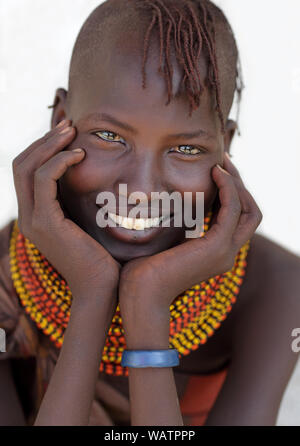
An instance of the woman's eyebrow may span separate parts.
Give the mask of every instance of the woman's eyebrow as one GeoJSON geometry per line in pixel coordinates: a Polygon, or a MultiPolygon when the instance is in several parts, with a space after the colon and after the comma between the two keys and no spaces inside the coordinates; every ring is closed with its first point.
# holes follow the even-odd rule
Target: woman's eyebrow
{"type": "MultiPolygon", "coordinates": [[[[108,122],[117,126],[133,134],[137,134],[138,132],[137,130],[128,124],[120,121],[114,117],[109,114],[102,112],[95,112],[90,114],[81,120],[88,120],[97,122],[99,120],[108,122]]],[[[171,138],[190,139],[198,137],[204,137],[210,139],[214,139],[214,137],[206,131],[202,129],[191,132],[179,132],[181,133],[167,135],[167,137],[171,138]]]]}
{"type": "Polygon", "coordinates": [[[128,124],[124,123],[120,121],[114,117],[106,113],[102,112],[103,113],[97,112],[95,112],[90,114],[84,118],[82,118],[82,121],[87,120],[96,122],[99,121],[106,121],[115,125],[125,130],[134,134],[137,134],[137,131],[132,127],[128,124]]]}

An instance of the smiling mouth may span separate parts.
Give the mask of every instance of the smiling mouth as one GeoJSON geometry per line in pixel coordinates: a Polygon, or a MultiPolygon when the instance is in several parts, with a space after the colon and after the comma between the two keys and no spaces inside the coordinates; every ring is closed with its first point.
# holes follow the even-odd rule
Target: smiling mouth
{"type": "Polygon", "coordinates": [[[152,218],[133,218],[121,216],[110,212],[108,213],[109,218],[120,227],[131,230],[140,231],[144,231],[145,229],[149,229],[159,227],[161,223],[171,217],[170,215],[152,218]]]}

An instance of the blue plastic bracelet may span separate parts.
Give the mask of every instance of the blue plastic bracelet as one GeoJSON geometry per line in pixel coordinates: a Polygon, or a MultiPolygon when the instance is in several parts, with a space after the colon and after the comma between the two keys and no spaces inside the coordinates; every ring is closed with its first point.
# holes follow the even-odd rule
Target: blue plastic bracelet
{"type": "Polygon", "coordinates": [[[122,355],[121,364],[122,367],[144,368],[149,367],[171,367],[179,365],[179,354],[177,349],[169,349],[167,350],[124,350],[122,355]]]}

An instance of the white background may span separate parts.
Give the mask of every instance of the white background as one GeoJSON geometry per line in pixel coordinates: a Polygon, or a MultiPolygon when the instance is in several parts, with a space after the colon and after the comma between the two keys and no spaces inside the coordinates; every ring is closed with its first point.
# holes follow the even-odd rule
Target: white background
{"type": "MultiPolygon", "coordinates": [[[[216,0],[217,4],[223,8],[234,30],[240,50],[245,86],[240,122],[242,136],[235,139],[232,149],[233,160],[262,211],[264,216],[258,231],[295,253],[300,254],[299,218],[300,166],[299,144],[300,136],[300,62],[299,54],[300,42],[300,0],[216,0]]],[[[0,228],[17,214],[17,206],[11,170],[11,162],[16,155],[49,130],[51,113],[46,107],[53,103],[56,87],[68,87],[68,69],[73,45],[80,28],[87,16],[102,1],[96,0],[0,0],[0,200],[0,228]]],[[[287,390],[277,424],[300,424],[300,371],[298,366],[287,390]]]]}

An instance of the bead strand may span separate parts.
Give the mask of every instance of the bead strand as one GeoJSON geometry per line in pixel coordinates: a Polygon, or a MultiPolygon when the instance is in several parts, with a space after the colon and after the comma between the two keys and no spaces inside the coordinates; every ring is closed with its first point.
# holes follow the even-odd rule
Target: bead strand
{"type": "MultiPolygon", "coordinates": [[[[9,250],[11,275],[16,292],[26,312],[41,331],[52,340],[56,348],[60,349],[63,343],[64,333],[69,321],[72,298],[72,293],[65,280],[30,241],[19,231],[17,219],[15,220],[11,237],[9,250]]],[[[226,318],[236,300],[244,278],[247,264],[246,260],[250,245],[249,239],[237,254],[233,268],[224,274],[218,275],[193,286],[175,298],[170,307],[170,328],[169,347],[177,349],[180,357],[187,355],[206,342],[215,332],[226,318]]],[[[106,338],[99,370],[107,374],[123,376],[128,376],[128,368],[121,366],[122,354],[126,346],[119,305],[118,305],[106,338]]],[[[206,233],[211,222],[212,212],[210,211],[204,221],[204,227],[200,237],[206,233]]]]}

